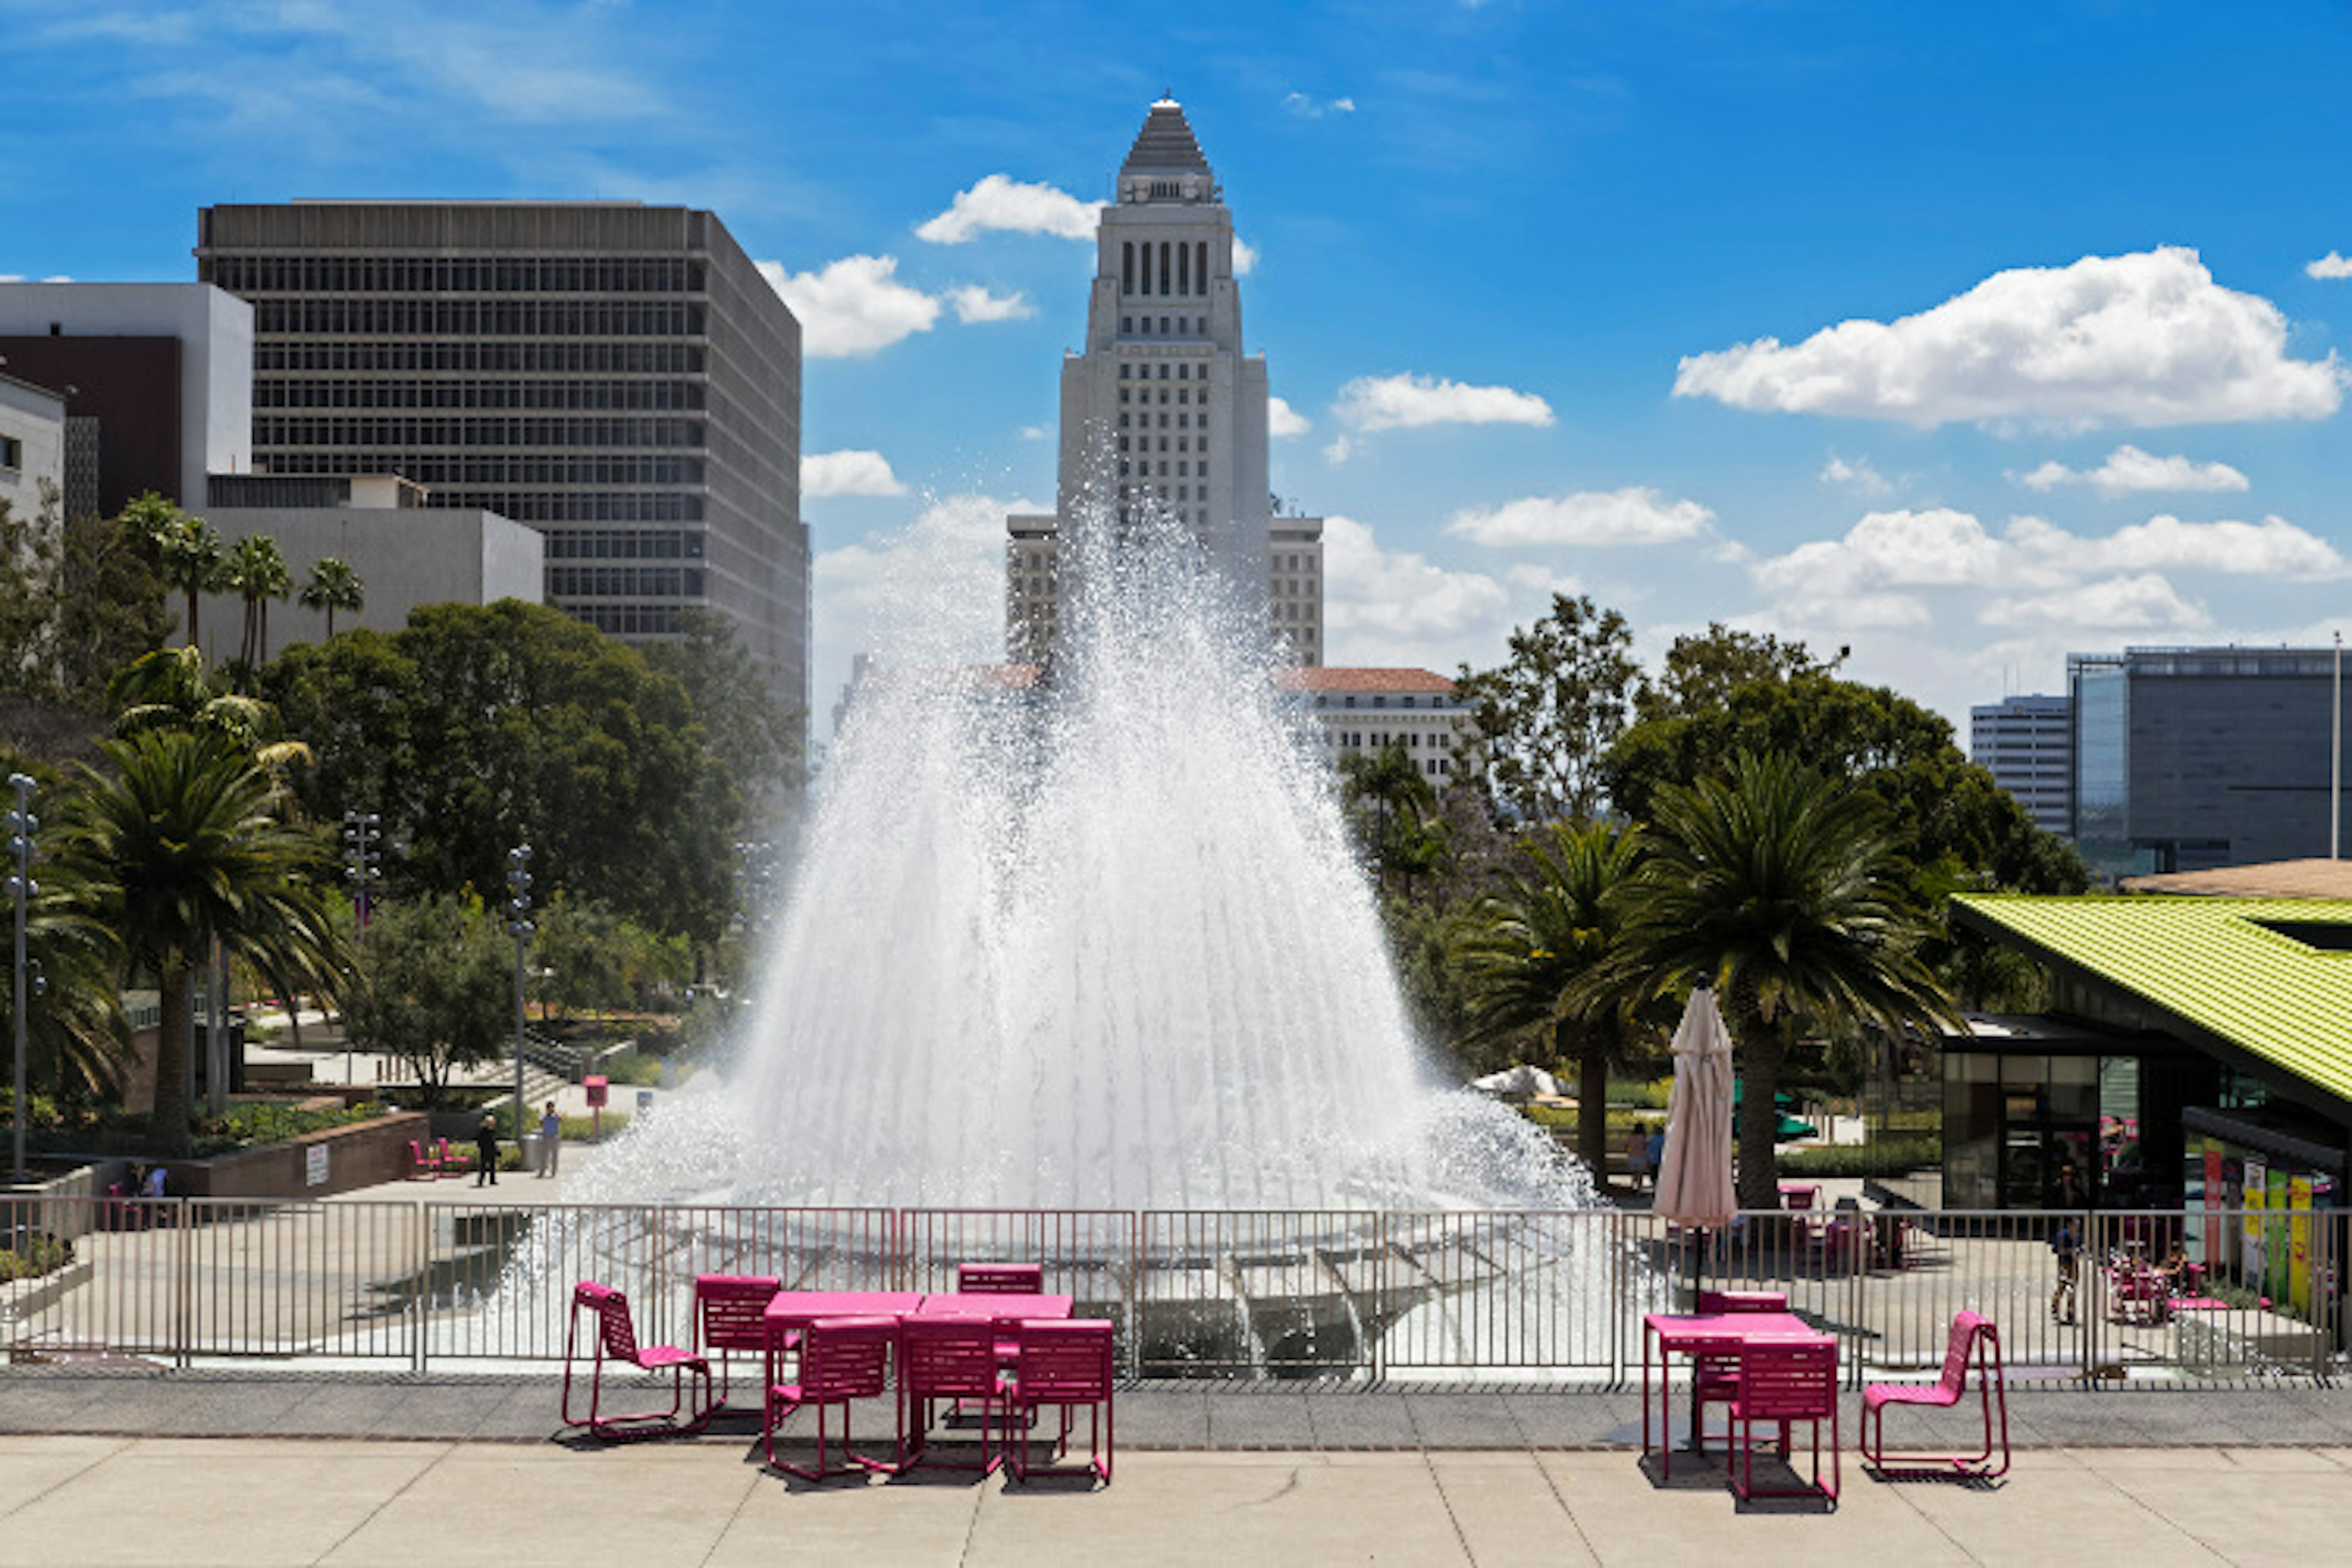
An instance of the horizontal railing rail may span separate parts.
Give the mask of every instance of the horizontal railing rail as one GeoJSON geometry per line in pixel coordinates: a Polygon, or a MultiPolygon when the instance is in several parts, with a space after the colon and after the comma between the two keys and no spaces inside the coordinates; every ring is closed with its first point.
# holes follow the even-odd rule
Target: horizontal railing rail
{"type": "Polygon", "coordinates": [[[400,1198],[280,1201],[0,1197],[0,1257],[26,1277],[0,1281],[0,1344],[13,1359],[107,1354],[176,1365],[237,1358],[431,1367],[545,1363],[562,1358],[571,1286],[593,1279],[628,1293],[643,1338],[688,1343],[698,1274],[765,1274],[798,1289],[950,1289],[960,1261],[1034,1260],[1082,1315],[1112,1321],[1126,1373],[1153,1378],[1626,1382],[1640,1366],[1643,1314],[1688,1309],[1699,1289],[1769,1288],[1840,1342],[1851,1383],[1935,1375],[1953,1314],[1970,1309],[1999,1323],[2012,1378],[2203,1380],[2334,1376],[2352,1368],[2341,1289],[2347,1223],[2344,1210],[2042,1214],[1834,1209],[1746,1214],[1717,1232],[1688,1231],[1640,1211],[1180,1211],[739,1207],[725,1205],[520,1205],[400,1198]],[[2176,1241],[2189,1263],[2166,1271],[2176,1241]]]}

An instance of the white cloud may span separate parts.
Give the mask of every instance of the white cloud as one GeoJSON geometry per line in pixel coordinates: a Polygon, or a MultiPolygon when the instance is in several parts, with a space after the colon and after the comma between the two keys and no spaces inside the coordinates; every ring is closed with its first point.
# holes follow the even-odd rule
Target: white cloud
{"type": "Polygon", "coordinates": [[[2217,286],[2193,249],[2163,247],[2151,252],[2084,258],[2065,268],[2022,268],[1996,274],[1954,300],[1889,324],[1856,319],[1831,327],[1791,347],[1769,338],[1681,360],[1675,388],[1677,396],[1707,396],[1747,409],[1894,420],[1926,427],[1960,421],[1999,426],[2022,421],[2081,427],[2106,424],[2156,426],[2326,416],[2338,409],[2347,376],[2336,356],[2314,363],[2287,356],[2285,318],[2269,300],[2217,286]]]}
{"type": "Polygon", "coordinates": [[[2181,455],[2158,457],[2128,443],[2118,447],[2097,469],[2073,470],[2053,459],[2016,478],[2030,489],[2045,492],[2065,484],[2088,484],[2105,496],[2153,491],[2222,492],[2246,490],[2250,483],[2243,472],[2219,461],[2200,463],[2181,455]]]}
{"type": "Polygon", "coordinates": [[[886,458],[877,450],[846,449],[829,453],[803,456],[801,468],[801,489],[803,499],[834,496],[897,496],[906,494],[906,487],[895,475],[886,458]]]}
{"type": "Polygon", "coordinates": [[[1019,433],[1022,439],[1031,441],[1045,441],[1052,438],[1054,432],[1047,426],[1041,425],[1032,425],[1021,427],[1019,433]]]}
{"type": "Polygon", "coordinates": [[[2210,625],[2210,616],[2200,607],[2182,596],[2165,577],[2152,573],[2098,580],[2043,595],[2019,597],[1995,596],[1985,604],[1979,618],[1990,626],[2118,631],[2157,629],[2188,631],[2210,625]]]}
{"type": "Polygon", "coordinates": [[[1318,100],[1302,92],[1292,91],[1283,99],[1283,107],[1289,112],[1301,118],[1320,119],[1331,114],[1344,114],[1355,112],[1356,105],[1351,97],[1342,97],[1327,100],[1318,100]]]}
{"type": "Polygon", "coordinates": [[[895,279],[896,258],[856,255],[837,259],[817,271],[794,275],[774,261],[758,262],[760,271],[792,309],[802,325],[803,356],[815,359],[866,356],[933,327],[941,307],[937,300],[895,279]]]}
{"type": "Polygon", "coordinates": [[[1818,475],[1821,483],[1842,487],[1868,499],[1881,499],[1893,493],[1894,486],[1876,471],[1866,457],[1850,462],[1833,452],[1818,475]]]}
{"type": "Polygon", "coordinates": [[[1758,562],[1750,573],[1758,585],[1779,599],[1807,601],[1861,595],[1875,589],[1986,584],[1998,580],[2001,570],[2000,546],[1970,514],[1947,509],[1878,510],[1866,514],[1840,539],[1807,542],[1783,555],[1758,562]]]}
{"type": "Polygon", "coordinates": [[[1338,514],[1326,519],[1323,537],[1326,580],[1326,620],[1333,639],[1349,633],[1368,633],[1367,647],[1384,638],[1444,638],[1500,621],[1508,610],[1510,596],[1502,584],[1485,574],[1448,571],[1415,552],[1382,551],[1369,525],[1338,514]]]}
{"type": "Polygon", "coordinates": [[[1024,293],[1016,291],[1008,296],[994,295],[983,287],[967,285],[950,288],[944,295],[962,324],[978,324],[1031,318],[1036,310],[1024,293]]]}
{"type": "Polygon", "coordinates": [[[2166,513],[2098,539],[2076,536],[2033,517],[2015,519],[2004,537],[2025,568],[2041,574],[2062,573],[2084,574],[2165,570],[2189,570],[2238,575],[2307,579],[2341,577],[2348,572],[2346,559],[2328,542],[2276,515],[2256,523],[2234,521],[2189,522],[2166,513]]]}
{"type": "Polygon", "coordinates": [[[1447,521],[1445,531],[1492,547],[1640,545],[1690,540],[1710,531],[1716,515],[1706,506],[1689,500],[1670,500],[1648,487],[1631,487],[1610,492],[1588,491],[1552,497],[1525,497],[1489,510],[1465,509],[1447,521]]]}
{"type": "Polygon", "coordinates": [[[918,226],[914,232],[924,241],[944,245],[964,244],[989,231],[1048,235],[1083,240],[1096,237],[1101,205],[1081,200],[1049,184],[1017,182],[1002,174],[992,174],[954,197],[949,209],[918,226]]]}
{"type": "Polygon", "coordinates": [[[1259,252],[1236,234],[1234,238],[1233,252],[1233,268],[1236,277],[1248,276],[1254,271],[1259,259],[1259,252]]]}
{"type": "Polygon", "coordinates": [[[2315,279],[2332,280],[2352,278],[2352,259],[2331,250],[2327,256],[2310,262],[2305,268],[2306,274],[2315,279]]]}
{"type": "Polygon", "coordinates": [[[1545,426],[1554,424],[1552,409],[1541,396],[1502,386],[1475,386],[1408,373],[1383,377],[1359,377],[1344,384],[1333,411],[1340,422],[1361,433],[1450,424],[1509,424],[1545,426]]]}
{"type": "Polygon", "coordinates": [[[1294,437],[1304,434],[1311,428],[1310,422],[1296,412],[1286,400],[1278,396],[1269,396],[1268,401],[1268,422],[1270,437],[1276,439],[1294,437]]]}

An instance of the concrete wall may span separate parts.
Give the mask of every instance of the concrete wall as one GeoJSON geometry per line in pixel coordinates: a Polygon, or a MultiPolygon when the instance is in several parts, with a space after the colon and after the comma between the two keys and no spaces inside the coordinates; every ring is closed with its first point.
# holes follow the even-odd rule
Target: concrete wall
{"type": "Polygon", "coordinates": [[[201,507],[207,472],[250,472],[252,466],[253,310],[249,303],[208,284],[0,283],[0,336],[123,337],[172,338],[180,342],[179,445],[181,473],[173,496],[193,510],[201,507]]]}
{"type": "MultiPolygon", "coordinates": [[[[456,602],[481,605],[509,597],[542,602],[544,546],[539,531],[492,513],[461,509],[256,508],[212,510],[205,516],[228,544],[256,533],[275,539],[299,592],[318,562],[331,555],[346,561],[363,582],[365,604],[361,613],[338,612],[337,631],[361,626],[389,633],[403,628],[411,611],[423,605],[456,602]]],[[[242,602],[232,596],[206,595],[201,603],[201,640],[213,660],[233,658],[240,651],[242,602]]],[[[289,600],[269,605],[268,658],[295,641],[323,641],[327,617],[289,600]]]]}
{"type": "Polygon", "coordinates": [[[407,1143],[426,1137],[426,1118],[419,1112],[394,1112],[377,1120],[306,1135],[293,1141],[204,1161],[181,1162],[168,1166],[167,1189],[171,1196],[311,1199],[404,1179],[409,1172],[407,1143]],[[313,1186],[307,1179],[311,1149],[326,1150],[327,1181],[313,1186]]]}
{"type": "Polygon", "coordinates": [[[15,444],[16,458],[12,464],[4,454],[10,448],[0,442],[0,500],[6,500],[18,521],[29,521],[38,515],[43,480],[63,488],[65,405],[62,399],[37,386],[0,374],[0,437],[15,444]]]}

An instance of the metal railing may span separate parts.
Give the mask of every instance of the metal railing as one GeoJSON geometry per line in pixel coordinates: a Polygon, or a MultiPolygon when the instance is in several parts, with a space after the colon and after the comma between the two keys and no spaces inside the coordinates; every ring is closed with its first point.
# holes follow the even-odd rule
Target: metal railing
{"type": "Polygon", "coordinates": [[[1086,1211],[520,1205],[394,1199],[281,1202],[48,1197],[0,1199],[0,1247],[71,1246],[60,1268],[0,1287],[0,1343],[14,1359],[104,1352],[183,1365],[230,1357],[446,1367],[551,1361],[562,1357],[572,1283],[592,1278],[626,1291],[646,1340],[688,1342],[698,1273],[772,1274],[796,1289],[948,1289],[961,1260],[1034,1259],[1082,1315],[1113,1321],[1126,1372],[1139,1377],[1421,1379],[1624,1383],[1640,1368],[1643,1313],[1688,1308],[1695,1289],[1759,1287],[1787,1291],[1792,1310],[1840,1338],[1851,1382],[1935,1375],[1953,1313],[1974,1309],[2000,1324],[2011,1377],[2221,1379],[2332,1376],[2347,1369],[2343,1211],[2206,1215],[2197,1242],[2210,1264],[2201,1287],[2154,1298],[2131,1262],[2158,1255],[2185,1223],[2179,1212],[2071,1215],[2079,1258],[2071,1292],[2050,1245],[2063,1216],[2041,1214],[1847,1212],[1750,1214],[1719,1234],[1682,1233],[1641,1212],[1086,1211]]]}

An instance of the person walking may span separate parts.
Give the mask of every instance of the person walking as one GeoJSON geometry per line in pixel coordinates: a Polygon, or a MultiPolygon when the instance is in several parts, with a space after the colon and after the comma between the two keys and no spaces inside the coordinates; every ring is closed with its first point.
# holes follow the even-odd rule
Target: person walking
{"type": "Polygon", "coordinates": [[[558,1173],[561,1133],[561,1121],[558,1115],[555,1101],[550,1100],[546,1103],[539,1126],[539,1169],[536,1175],[541,1178],[552,1178],[558,1173]]]}
{"type": "Polygon", "coordinates": [[[2076,1321],[2076,1304],[2079,1267],[2079,1241],[2071,1218],[2063,1219],[2049,1243],[2056,1262],[2057,1277],[2051,1301],[2051,1321],[2071,1326],[2076,1321]]]}
{"type": "Polygon", "coordinates": [[[494,1115],[486,1115],[480,1124],[476,1140],[478,1151],[477,1186],[497,1184],[497,1169],[499,1152],[497,1121],[494,1115]]]}
{"type": "Polygon", "coordinates": [[[1636,1122],[1629,1133],[1624,1152],[1624,1159],[1629,1186],[1638,1192],[1651,1173],[1647,1138],[1642,1127],[1636,1122]]]}

